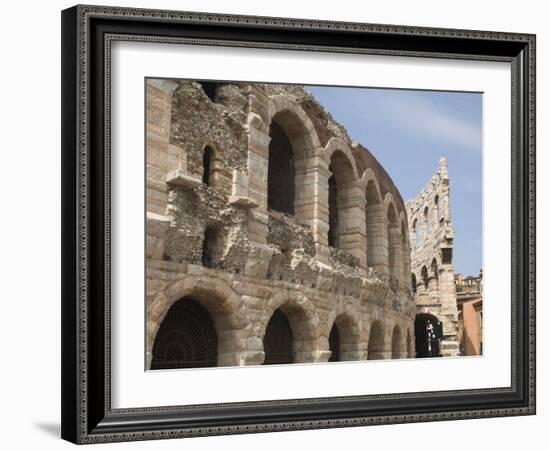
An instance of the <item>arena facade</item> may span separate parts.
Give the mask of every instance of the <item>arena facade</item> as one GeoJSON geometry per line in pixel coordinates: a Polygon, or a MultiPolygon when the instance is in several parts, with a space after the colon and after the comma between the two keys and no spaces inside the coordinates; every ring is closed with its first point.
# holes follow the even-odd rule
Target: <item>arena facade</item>
{"type": "MultiPolygon", "coordinates": [[[[146,338],[147,368],[156,369],[183,367],[229,366],[403,358],[415,356],[415,317],[417,310],[411,285],[410,232],[406,206],[388,174],[367,149],[351,140],[344,128],[301,86],[292,85],[203,82],[184,80],[150,79],[146,80],[146,225],[147,235],[146,338]]],[[[439,272],[440,286],[446,286],[448,274],[439,272]]]]}

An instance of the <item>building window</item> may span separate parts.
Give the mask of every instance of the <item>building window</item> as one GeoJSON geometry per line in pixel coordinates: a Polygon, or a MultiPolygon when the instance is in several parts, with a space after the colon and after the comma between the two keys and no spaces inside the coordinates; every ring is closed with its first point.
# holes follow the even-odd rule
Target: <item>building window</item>
{"type": "Polygon", "coordinates": [[[217,266],[220,260],[221,248],[220,235],[218,227],[212,227],[208,226],[205,230],[202,249],[202,266],[209,268],[213,268],[217,266]]]}
{"type": "Polygon", "coordinates": [[[437,226],[439,226],[441,218],[439,203],[439,197],[437,194],[434,199],[436,221],[437,226]]]}
{"type": "Polygon", "coordinates": [[[268,208],[280,212],[294,215],[295,211],[294,205],[295,195],[295,172],[292,146],[288,137],[281,127],[276,123],[272,121],[270,132],[271,140],[269,144],[268,179],[268,208]]]}
{"type": "Polygon", "coordinates": [[[214,150],[210,146],[206,146],[203,152],[203,173],[202,182],[206,185],[211,185],[213,180],[214,158],[214,150]]]}
{"type": "Polygon", "coordinates": [[[413,224],[413,228],[415,239],[415,246],[418,246],[420,243],[420,237],[419,232],[418,223],[417,219],[414,219],[413,224]]]}

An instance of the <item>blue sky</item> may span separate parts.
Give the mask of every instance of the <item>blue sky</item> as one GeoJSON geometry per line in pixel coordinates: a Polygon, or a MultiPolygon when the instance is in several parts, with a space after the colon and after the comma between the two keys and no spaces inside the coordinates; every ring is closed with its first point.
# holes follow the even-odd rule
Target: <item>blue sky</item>
{"type": "Polygon", "coordinates": [[[440,157],[447,158],[450,180],[450,192],[451,218],[455,231],[454,252],[454,271],[470,275],[478,275],[482,261],[482,94],[476,93],[442,92],[387,89],[308,86],[307,90],[346,128],[352,139],[366,146],[384,167],[400,191],[405,202],[416,195],[435,173],[440,157]]]}

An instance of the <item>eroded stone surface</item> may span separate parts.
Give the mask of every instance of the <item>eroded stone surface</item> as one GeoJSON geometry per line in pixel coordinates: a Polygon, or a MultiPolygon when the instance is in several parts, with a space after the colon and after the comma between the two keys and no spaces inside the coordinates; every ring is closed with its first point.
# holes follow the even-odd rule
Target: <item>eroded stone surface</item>
{"type": "Polygon", "coordinates": [[[416,309],[411,290],[409,234],[406,207],[391,179],[367,149],[352,141],[347,133],[314,98],[299,86],[228,83],[204,86],[194,81],[161,82],[149,80],[147,86],[147,347],[149,361],[156,334],[171,305],[184,298],[191,298],[207,308],[215,324],[218,340],[218,365],[240,365],[261,364],[264,358],[263,337],[271,316],[278,308],[288,317],[294,336],[295,362],[326,362],[331,355],[328,338],[335,323],[339,330],[342,360],[414,357],[414,318],[416,309]],[[268,210],[268,190],[270,131],[273,121],[284,131],[292,147],[295,190],[294,215],[268,210]],[[329,246],[329,177],[335,176],[337,216],[332,215],[332,232],[338,248],[329,246]],[[208,147],[213,155],[205,171],[205,152],[208,147]],[[187,184],[188,179],[202,181],[187,184]]]}

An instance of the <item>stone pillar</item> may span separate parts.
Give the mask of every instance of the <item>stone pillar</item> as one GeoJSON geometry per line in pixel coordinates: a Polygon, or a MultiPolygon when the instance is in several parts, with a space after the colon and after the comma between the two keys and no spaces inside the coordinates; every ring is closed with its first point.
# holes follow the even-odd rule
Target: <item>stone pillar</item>
{"type": "Polygon", "coordinates": [[[388,241],[386,222],[384,215],[384,208],[382,203],[368,205],[366,212],[366,225],[367,233],[366,237],[367,253],[367,265],[374,268],[379,273],[389,275],[389,264],[388,241]]]}
{"type": "Polygon", "coordinates": [[[441,303],[441,319],[443,327],[443,339],[441,343],[441,352],[443,356],[459,356],[458,312],[456,301],[456,295],[452,265],[442,267],[439,274],[439,300],[441,303]]]}
{"type": "MultiPolygon", "coordinates": [[[[295,211],[296,217],[300,222],[310,226],[314,236],[316,251],[316,255],[319,261],[328,264],[330,253],[328,246],[328,239],[327,235],[329,227],[328,196],[328,180],[330,172],[326,163],[321,156],[312,156],[295,161],[295,174],[296,186],[295,211]]],[[[320,155],[320,152],[314,152],[320,155]]]]}
{"type": "Polygon", "coordinates": [[[165,214],[168,201],[166,183],[166,176],[168,172],[177,168],[177,164],[171,164],[171,156],[173,150],[170,145],[170,137],[172,114],[172,99],[173,93],[177,86],[177,82],[161,79],[148,79],[146,85],[146,99],[147,123],[146,136],[147,166],[146,170],[147,182],[147,208],[149,212],[161,215],[165,214]]]}
{"type": "Polygon", "coordinates": [[[389,269],[390,274],[394,276],[402,285],[403,281],[403,258],[401,242],[401,235],[399,227],[391,226],[391,224],[388,228],[388,243],[390,256],[389,261],[390,266],[389,269]]]}
{"type": "Polygon", "coordinates": [[[359,182],[354,182],[338,188],[338,212],[339,216],[338,233],[339,248],[358,258],[359,262],[359,267],[366,270],[367,266],[367,250],[366,227],[365,202],[365,194],[359,182]]]}
{"type": "Polygon", "coordinates": [[[248,157],[247,161],[248,175],[248,197],[257,207],[248,210],[248,238],[250,245],[250,250],[245,269],[245,275],[263,278],[267,275],[272,251],[267,245],[268,227],[269,220],[267,210],[267,187],[269,144],[271,139],[269,135],[269,128],[258,114],[251,112],[248,118],[247,126],[248,132],[248,157]]]}

